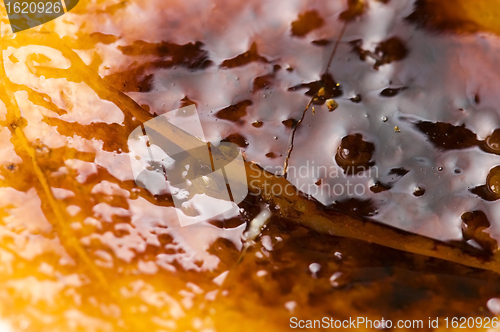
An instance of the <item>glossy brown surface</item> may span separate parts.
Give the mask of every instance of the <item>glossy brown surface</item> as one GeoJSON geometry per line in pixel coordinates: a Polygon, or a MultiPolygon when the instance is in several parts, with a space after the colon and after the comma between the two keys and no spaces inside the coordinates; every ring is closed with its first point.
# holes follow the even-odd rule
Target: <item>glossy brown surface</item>
{"type": "MultiPolygon", "coordinates": [[[[165,110],[196,103],[218,139],[235,143],[281,166],[292,129],[310,99],[317,108],[315,117],[338,114],[346,105],[341,103],[335,112],[328,112],[328,100],[344,98],[352,105],[363,105],[366,96],[343,88],[331,73],[324,73],[332,43],[345,23],[354,25],[373,5],[388,6],[397,1],[337,1],[327,8],[308,2],[298,3],[292,12],[279,15],[280,4],[269,18],[261,13],[265,3],[251,0],[245,8],[239,2],[220,0],[206,7],[201,3],[186,4],[180,1],[81,2],[70,15],[34,30],[2,37],[0,104],[1,142],[0,315],[16,331],[288,331],[290,316],[306,319],[365,317],[373,319],[421,319],[426,323],[429,317],[492,317],[495,313],[487,307],[488,300],[500,297],[500,282],[496,240],[487,232],[493,222],[480,210],[463,211],[461,221],[464,241],[449,244],[346,215],[365,216],[378,211],[370,201],[353,199],[326,206],[302,193],[292,195],[252,194],[241,204],[242,215],[182,229],[176,222],[172,199],[169,194],[156,196],[136,185],[130,171],[127,140],[130,131],[165,110]],[[273,214],[267,227],[242,257],[241,232],[267,203],[273,214]],[[325,57],[317,77],[302,66],[316,62],[315,53],[325,57]],[[238,33],[252,26],[258,33],[242,47],[238,33]],[[267,145],[255,147],[255,136],[265,137],[271,127],[267,145]],[[204,106],[220,98],[222,106],[215,110],[204,106]],[[286,33],[274,35],[281,22],[286,22],[286,33]],[[235,47],[228,50],[213,41],[220,39],[235,47]],[[217,91],[208,77],[226,84],[217,91]],[[257,116],[251,111],[259,106],[265,110],[257,116]],[[292,81],[285,73],[302,77],[292,81]],[[300,47],[286,38],[297,38],[300,47]],[[465,244],[473,239],[480,247],[465,244]],[[251,13],[258,18],[245,22],[251,13]],[[284,115],[273,121],[273,114],[284,115]]],[[[466,33],[485,31],[498,33],[494,6],[480,0],[473,7],[466,0],[455,2],[419,1],[409,20],[432,30],[466,33]]],[[[485,139],[458,123],[418,121],[411,125],[439,151],[465,150],[478,145],[492,154],[498,154],[496,130],[485,139]]],[[[359,134],[349,133],[334,146],[329,146],[332,163],[337,153],[339,166],[371,166],[373,152],[386,148],[359,134]]],[[[401,39],[383,39],[374,51],[381,67],[403,61],[411,51],[401,39]]],[[[412,174],[403,165],[369,188],[376,196],[391,193],[394,183],[412,174]]],[[[498,173],[482,177],[485,201],[498,199],[498,173]]],[[[252,169],[248,174],[261,174],[255,190],[274,184],[287,185],[285,179],[252,169]]],[[[376,93],[389,103],[408,90],[390,85],[376,93]]],[[[429,189],[410,187],[410,195],[418,200],[430,195],[429,189]]],[[[317,129],[304,121],[297,130],[308,138],[317,129]]],[[[312,138],[311,154],[330,143],[312,138]]],[[[259,160],[248,160],[247,167],[257,167],[259,160]]],[[[299,149],[295,158],[308,157],[299,149]]],[[[313,178],[318,187],[324,180],[313,178]]],[[[433,228],[441,226],[431,219],[433,228]]],[[[413,227],[418,235],[420,224],[413,227]]]]}

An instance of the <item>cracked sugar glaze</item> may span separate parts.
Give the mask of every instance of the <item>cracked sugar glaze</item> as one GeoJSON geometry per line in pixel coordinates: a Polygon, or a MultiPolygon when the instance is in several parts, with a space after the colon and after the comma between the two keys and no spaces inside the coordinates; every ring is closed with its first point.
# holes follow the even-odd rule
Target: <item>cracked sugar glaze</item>
{"type": "MultiPolygon", "coordinates": [[[[500,163],[497,143],[490,137],[499,126],[497,83],[498,78],[496,50],[500,47],[499,36],[485,32],[457,34],[418,28],[418,12],[413,1],[368,1],[364,13],[348,23],[328,72],[343,92],[334,98],[339,107],[330,113],[326,105],[313,105],[315,115],[310,108],[297,130],[289,168],[302,169],[305,176],[290,172],[289,181],[323,204],[419,234],[442,240],[462,240],[462,214],[482,210],[491,224],[487,231],[494,239],[500,239],[499,206],[494,192],[477,193],[482,189],[488,189],[486,182],[491,169],[500,163]],[[367,171],[349,175],[339,162],[338,153],[343,139],[349,135],[374,146],[366,163],[367,171]]],[[[205,2],[196,9],[189,5],[174,2],[159,10],[148,2],[123,8],[124,20],[99,25],[99,32],[110,36],[121,31],[120,45],[98,43],[98,51],[103,60],[98,71],[152,112],[160,114],[190,103],[196,103],[207,139],[214,142],[227,139],[240,145],[246,158],[277,174],[282,172],[294,123],[298,120],[311,97],[302,85],[320,81],[337,38],[344,23],[336,18],[345,8],[342,2],[275,1],[263,3],[250,1],[222,20],[219,5],[230,11],[235,5],[228,1],[205,2]],[[148,27],[142,30],[132,28],[144,16],[148,16],[148,27]],[[182,59],[173,55],[175,49],[184,49],[186,54],[182,59]],[[211,15],[197,16],[197,12],[209,11],[211,15]],[[169,43],[163,42],[167,35],[169,43]]]]}
{"type": "MultiPolygon", "coordinates": [[[[486,233],[495,239],[500,239],[496,177],[489,171],[500,164],[497,130],[498,126],[496,53],[500,40],[496,34],[475,31],[459,34],[420,28],[418,6],[412,1],[367,1],[361,14],[348,21],[330,66],[325,72],[333,47],[345,24],[339,17],[346,9],[344,2],[250,1],[244,5],[222,0],[195,5],[173,1],[163,4],[144,2],[116,7],[122,19],[113,20],[96,5],[93,22],[87,22],[78,12],[66,14],[76,27],[59,20],[53,23],[55,30],[68,45],[73,45],[78,56],[110,84],[123,91],[153,114],[161,114],[191,104],[196,104],[206,139],[216,144],[222,140],[239,144],[245,158],[276,174],[282,174],[294,127],[296,131],[287,179],[298,188],[326,206],[440,240],[463,240],[463,214],[482,211],[487,221],[486,233]],[[312,103],[299,126],[295,127],[312,98],[327,82],[331,87],[326,94],[336,102],[312,103]],[[81,33],[88,35],[95,48],[79,47],[74,38],[81,33]]],[[[15,84],[23,84],[39,92],[59,90],[61,94],[51,96],[51,107],[58,115],[48,114],[43,105],[31,106],[28,92],[18,91],[15,96],[28,123],[26,136],[52,149],[68,144],[84,154],[95,154],[94,162],[85,162],[85,157],[68,160],[58,172],[77,172],[77,181],[83,183],[103,169],[120,181],[134,180],[127,152],[120,148],[122,137],[139,125],[133,118],[126,118],[116,105],[100,97],[87,82],[69,81],[48,75],[37,69],[38,64],[70,71],[69,61],[59,50],[44,46],[33,45],[22,48],[8,47],[5,56],[6,72],[15,84]],[[106,124],[118,132],[115,143],[102,139],[101,129],[89,128],[106,124]],[[61,125],[69,123],[75,128],[65,131],[61,125]],[[56,129],[68,137],[53,134],[56,129]]],[[[94,207],[97,218],[126,217],[130,214],[103,203],[94,207]]],[[[231,236],[234,243],[240,243],[238,237],[231,236]]],[[[478,246],[474,238],[470,245],[478,246]]]]}

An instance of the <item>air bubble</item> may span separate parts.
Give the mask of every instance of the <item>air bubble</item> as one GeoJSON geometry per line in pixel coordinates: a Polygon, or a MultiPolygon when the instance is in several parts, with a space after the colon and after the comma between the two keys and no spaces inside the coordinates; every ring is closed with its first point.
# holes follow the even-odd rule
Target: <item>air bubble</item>
{"type": "Polygon", "coordinates": [[[419,197],[423,195],[424,195],[425,191],[426,190],[421,187],[418,186],[414,188],[414,190],[413,195],[417,197],[419,197]]]}
{"type": "Polygon", "coordinates": [[[500,129],[496,129],[491,135],[486,138],[486,144],[490,150],[491,149],[493,152],[497,153],[500,153],[500,129]]]}
{"type": "Polygon", "coordinates": [[[346,172],[344,173],[355,174],[364,171],[373,164],[370,160],[371,160],[375,146],[372,143],[364,141],[361,134],[355,134],[353,135],[349,135],[342,138],[341,143],[337,150],[335,157],[337,164],[346,172]]]}
{"type": "Polygon", "coordinates": [[[317,278],[317,274],[320,270],[321,269],[321,265],[317,263],[312,263],[309,265],[309,269],[314,278],[317,278]]]}
{"type": "Polygon", "coordinates": [[[496,194],[500,194],[500,166],[495,166],[497,167],[492,168],[489,173],[486,181],[487,187],[492,193],[496,194]]]}
{"type": "Polygon", "coordinates": [[[339,286],[339,282],[337,281],[342,275],[342,273],[340,272],[335,272],[330,278],[329,280],[332,287],[337,287],[339,286]]]}

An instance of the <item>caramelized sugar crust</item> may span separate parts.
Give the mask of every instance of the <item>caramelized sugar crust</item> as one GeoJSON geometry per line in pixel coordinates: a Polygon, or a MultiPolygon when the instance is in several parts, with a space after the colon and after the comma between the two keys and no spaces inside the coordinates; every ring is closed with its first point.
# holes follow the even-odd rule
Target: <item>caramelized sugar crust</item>
{"type": "MultiPolygon", "coordinates": [[[[131,174],[127,134],[157,114],[193,103],[200,109],[208,136],[236,143],[245,149],[248,164],[277,169],[285,158],[289,136],[305,106],[316,96],[314,121],[310,113],[300,128],[293,163],[327,151],[331,163],[370,166],[392,159],[373,155],[385,149],[375,135],[365,137],[341,121],[361,109],[342,114],[348,105],[363,105],[377,98],[390,108],[392,100],[411,92],[413,87],[386,85],[364,95],[347,83],[353,67],[373,74],[402,62],[414,52],[404,37],[375,38],[364,43],[348,33],[375,11],[399,9],[397,1],[331,1],[325,4],[308,1],[218,1],[190,3],[173,1],[83,1],[68,14],[43,26],[13,35],[8,33],[8,21],[3,11],[0,100],[0,314],[14,331],[221,331],[288,330],[290,316],[306,319],[365,317],[372,319],[426,319],[438,316],[493,316],[486,304],[489,299],[500,296],[495,221],[479,209],[463,206],[451,227],[434,218],[406,223],[406,234],[361,218],[375,215],[378,209],[376,196],[397,194],[397,181],[413,174],[402,165],[388,166],[387,177],[366,185],[371,189],[367,199],[338,199],[337,204],[301,193],[291,197],[251,195],[241,204],[243,213],[238,217],[182,228],[177,225],[171,195],[156,196],[137,186],[131,174]],[[242,256],[241,236],[247,224],[268,203],[274,215],[254,245],[242,256]],[[328,73],[324,73],[333,44],[346,23],[348,35],[328,73]],[[315,136],[320,130],[330,114],[337,117],[338,127],[321,140],[315,136]],[[326,98],[338,98],[339,109],[327,112],[326,98]],[[356,66],[342,70],[348,59],[356,66]],[[437,240],[456,240],[450,246],[437,240]]],[[[458,41],[443,53],[449,55],[475,32],[499,34],[497,8],[488,1],[419,1],[407,4],[408,15],[394,19],[410,25],[410,32],[424,27],[428,37],[448,33],[458,41]]],[[[405,135],[411,128],[431,150],[498,155],[498,128],[479,133],[461,123],[417,118],[398,134],[389,126],[391,135],[405,135]]],[[[496,168],[492,164],[474,188],[464,194],[476,197],[484,210],[497,199],[496,168]]],[[[433,193],[431,187],[406,187],[410,199],[424,199],[433,193]]],[[[489,102],[473,91],[467,106],[489,102]]],[[[271,176],[271,183],[283,183],[284,179],[271,176]]],[[[313,178],[315,186],[328,180],[313,178]]]]}

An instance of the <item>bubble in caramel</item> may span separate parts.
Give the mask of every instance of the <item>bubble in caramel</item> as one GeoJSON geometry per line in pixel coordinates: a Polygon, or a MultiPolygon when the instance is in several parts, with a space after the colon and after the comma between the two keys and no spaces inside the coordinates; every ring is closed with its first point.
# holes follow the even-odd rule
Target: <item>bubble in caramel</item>
{"type": "Polygon", "coordinates": [[[495,166],[497,167],[492,168],[489,173],[486,181],[487,187],[491,192],[497,195],[500,195],[500,166],[495,166]]]}
{"type": "Polygon", "coordinates": [[[343,169],[346,174],[356,174],[365,170],[374,164],[371,160],[375,148],[374,147],[373,143],[364,141],[361,134],[356,134],[352,135],[349,135],[342,138],[341,143],[337,150],[335,157],[337,164],[343,169]]]}
{"type": "Polygon", "coordinates": [[[486,138],[485,142],[488,150],[494,153],[499,154],[500,152],[500,129],[496,129],[491,135],[486,138]]]}

